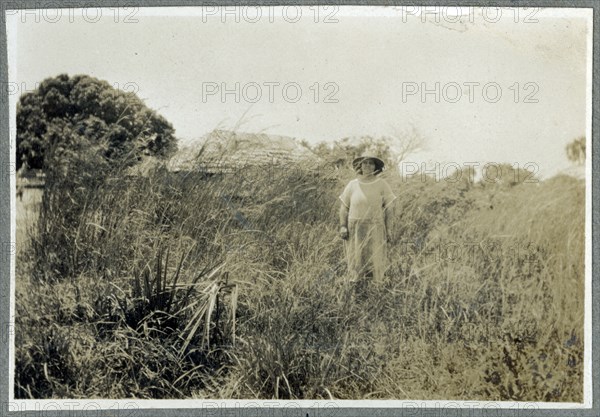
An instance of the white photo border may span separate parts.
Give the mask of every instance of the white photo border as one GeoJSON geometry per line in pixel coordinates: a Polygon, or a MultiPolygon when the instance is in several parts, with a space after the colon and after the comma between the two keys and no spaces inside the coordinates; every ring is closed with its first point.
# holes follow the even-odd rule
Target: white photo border
{"type": "MultiPolygon", "coordinates": [[[[592,1],[524,1],[518,3],[518,7],[537,7],[584,8],[593,9],[592,23],[594,30],[589,33],[588,53],[587,146],[592,152],[586,163],[586,275],[596,279],[586,279],[585,296],[585,365],[584,383],[585,389],[584,403],[546,403],[467,401],[366,401],[258,400],[138,400],[134,399],[116,400],[29,400],[13,399],[14,380],[14,330],[14,292],[15,182],[15,174],[9,175],[9,181],[0,181],[0,240],[2,244],[3,260],[0,264],[0,321],[4,333],[10,335],[10,343],[0,343],[0,415],[17,416],[32,413],[46,416],[101,415],[132,416],[152,415],[171,416],[256,416],[260,415],[307,416],[355,416],[362,415],[385,416],[475,416],[480,415],[509,416],[544,416],[557,415],[557,409],[563,416],[594,416],[600,414],[598,366],[600,362],[598,350],[592,349],[592,341],[597,342],[599,334],[598,321],[600,309],[598,299],[600,288],[597,266],[600,250],[597,238],[598,230],[598,195],[590,193],[592,189],[599,190],[598,172],[600,165],[599,153],[598,112],[599,100],[591,100],[598,95],[599,79],[598,61],[599,3],[592,1]]],[[[424,1],[384,1],[370,2],[330,0],[326,2],[305,1],[299,2],[249,1],[152,1],[127,0],[123,1],[94,1],[94,7],[129,7],[222,6],[254,5],[258,6],[295,5],[412,6],[416,3],[423,6],[516,7],[514,1],[476,1],[454,2],[424,1]]],[[[10,19],[4,19],[4,10],[49,9],[73,6],[72,0],[2,2],[3,25],[0,35],[2,50],[0,82],[6,86],[10,79],[11,64],[8,60],[10,55],[10,38],[7,34],[10,19]]],[[[10,167],[14,160],[10,143],[15,131],[16,98],[10,103],[0,102],[0,167],[10,167]]]]}

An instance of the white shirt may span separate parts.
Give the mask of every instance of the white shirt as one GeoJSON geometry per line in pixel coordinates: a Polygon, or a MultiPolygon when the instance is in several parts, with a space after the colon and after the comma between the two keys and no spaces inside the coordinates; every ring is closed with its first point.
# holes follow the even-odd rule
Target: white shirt
{"type": "Polygon", "coordinates": [[[342,193],[339,198],[342,202],[349,210],[348,219],[379,220],[383,221],[384,217],[384,210],[397,198],[388,183],[384,179],[377,178],[372,181],[361,181],[361,179],[355,179],[349,182],[342,193]]]}

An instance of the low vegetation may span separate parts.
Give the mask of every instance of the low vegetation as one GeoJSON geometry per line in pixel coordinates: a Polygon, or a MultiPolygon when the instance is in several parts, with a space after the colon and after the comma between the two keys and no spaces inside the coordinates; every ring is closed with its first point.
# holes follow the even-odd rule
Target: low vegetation
{"type": "Polygon", "coordinates": [[[130,398],[435,399],[550,401],[583,401],[584,183],[569,177],[556,177],[539,183],[501,184],[438,181],[417,177],[407,179],[386,173],[396,195],[390,258],[392,263],[385,282],[373,283],[357,291],[346,275],[342,242],[337,236],[337,196],[353,174],[344,168],[335,171],[329,166],[300,165],[263,174],[258,170],[205,178],[197,174],[175,174],[159,167],[140,177],[127,177],[117,171],[98,182],[82,174],[90,167],[73,165],[67,176],[49,176],[36,223],[19,224],[16,301],[16,398],[130,398]]]}

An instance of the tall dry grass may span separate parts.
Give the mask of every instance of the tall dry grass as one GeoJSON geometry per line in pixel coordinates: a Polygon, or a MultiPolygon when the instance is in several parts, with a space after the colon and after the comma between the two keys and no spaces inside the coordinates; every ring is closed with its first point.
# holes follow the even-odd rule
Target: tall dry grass
{"type": "Polygon", "coordinates": [[[352,173],[299,164],[291,169],[262,171],[253,169],[219,177],[174,174],[159,168],[142,178],[113,177],[96,184],[50,183],[44,195],[37,226],[17,261],[25,266],[17,277],[16,396],[22,398],[94,397],[181,398],[392,398],[551,401],[581,401],[583,365],[584,187],[580,182],[566,178],[509,187],[401,179],[390,174],[387,178],[398,196],[394,213],[390,269],[385,282],[369,284],[358,293],[346,276],[341,242],[337,236],[337,196],[352,173]]]}

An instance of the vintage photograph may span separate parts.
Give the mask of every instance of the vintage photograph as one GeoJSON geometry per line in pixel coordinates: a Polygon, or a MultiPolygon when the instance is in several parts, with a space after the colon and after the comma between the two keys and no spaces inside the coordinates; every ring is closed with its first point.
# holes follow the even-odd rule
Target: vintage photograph
{"type": "Polygon", "coordinates": [[[95,7],[75,2],[60,8],[5,9],[9,81],[2,93],[11,115],[12,204],[15,248],[11,300],[14,317],[10,387],[15,400],[104,399],[165,400],[349,400],[372,405],[384,400],[443,400],[527,404],[535,408],[591,406],[591,248],[592,8],[392,6],[313,6],[95,7]]]}

